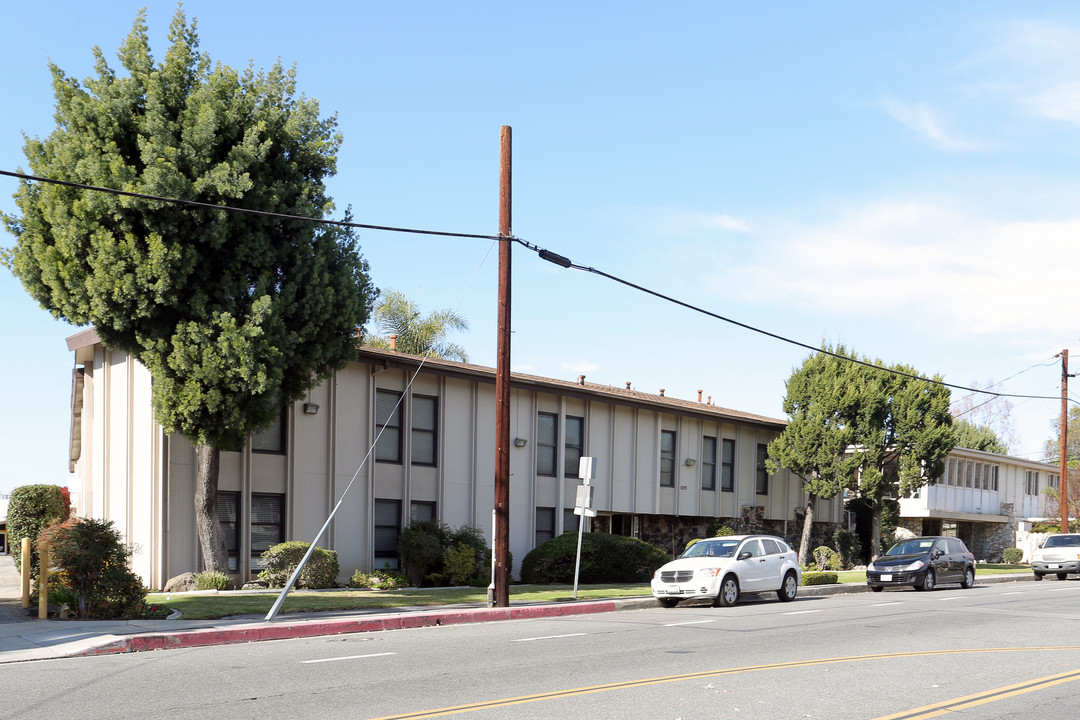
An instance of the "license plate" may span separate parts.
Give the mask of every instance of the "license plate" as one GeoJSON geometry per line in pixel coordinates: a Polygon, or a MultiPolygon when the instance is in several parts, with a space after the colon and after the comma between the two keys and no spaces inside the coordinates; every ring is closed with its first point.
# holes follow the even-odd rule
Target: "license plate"
{"type": "Polygon", "coordinates": [[[1048,567],[1050,569],[1059,569],[1061,566],[1057,564],[1049,564],[1048,567]]]}
{"type": "Polygon", "coordinates": [[[881,574],[880,578],[882,582],[890,582],[893,580],[893,576],[890,574],[881,574]]]}
{"type": "Polygon", "coordinates": [[[677,595],[681,594],[681,588],[678,586],[669,586],[667,589],[667,593],[670,595],[677,595]]]}

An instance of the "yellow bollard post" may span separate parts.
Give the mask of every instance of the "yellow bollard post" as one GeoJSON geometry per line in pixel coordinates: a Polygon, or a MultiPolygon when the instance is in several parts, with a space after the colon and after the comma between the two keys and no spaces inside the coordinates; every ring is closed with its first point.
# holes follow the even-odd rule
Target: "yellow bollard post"
{"type": "Polygon", "coordinates": [[[30,608],[30,572],[31,542],[29,538],[22,538],[21,543],[21,607],[26,608],[30,608]]]}
{"type": "Polygon", "coordinates": [[[39,619],[48,619],[48,582],[49,560],[49,543],[42,539],[39,543],[39,604],[38,615],[39,619]]]}

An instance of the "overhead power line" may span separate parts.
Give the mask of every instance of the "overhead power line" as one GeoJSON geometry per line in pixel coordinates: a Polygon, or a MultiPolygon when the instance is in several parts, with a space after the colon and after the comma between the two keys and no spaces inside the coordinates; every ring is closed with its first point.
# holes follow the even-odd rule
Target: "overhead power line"
{"type": "Polygon", "coordinates": [[[1059,396],[1049,396],[1003,393],[960,385],[924,377],[850,357],[786,337],[721,315],[592,267],[575,264],[569,258],[516,237],[440,231],[377,225],[293,215],[152,195],[48,178],[4,170],[0,170],[1,175],[29,181],[53,184],[85,190],[191,207],[352,228],[448,237],[494,240],[511,240],[538,254],[540,258],[564,267],[594,274],[693,311],[797,347],[899,376],[978,394],[1007,398],[1059,400],[1059,396]]]}
{"type": "Polygon", "coordinates": [[[47,178],[9,171],[0,170],[0,175],[17,178],[22,180],[46,183],[128,197],[171,204],[281,219],[352,228],[439,236],[478,239],[499,240],[500,236],[494,235],[470,234],[376,225],[286,214],[239,207],[151,195],[47,178]]]}

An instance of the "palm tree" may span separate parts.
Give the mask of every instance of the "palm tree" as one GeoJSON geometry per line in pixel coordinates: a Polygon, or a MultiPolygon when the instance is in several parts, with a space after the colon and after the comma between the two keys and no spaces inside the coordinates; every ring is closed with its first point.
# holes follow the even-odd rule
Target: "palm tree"
{"type": "Polygon", "coordinates": [[[424,356],[468,361],[467,353],[462,346],[445,340],[450,330],[468,330],[467,320],[458,313],[448,309],[435,311],[423,318],[415,303],[398,290],[387,290],[382,292],[372,314],[376,334],[365,338],[366,343],[374,347],[389,348],[391,344],[390,337],[396,334],[396,349],[400,352],[424,356]]]}

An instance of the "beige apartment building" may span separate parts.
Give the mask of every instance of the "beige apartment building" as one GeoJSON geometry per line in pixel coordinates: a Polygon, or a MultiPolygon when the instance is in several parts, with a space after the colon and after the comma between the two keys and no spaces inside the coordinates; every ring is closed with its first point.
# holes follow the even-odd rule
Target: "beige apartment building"
{"type": "MultiPolygon", "coordinates": [[[[397,534],[413,520],[433,519],[457,527],[466,524],[482,529],[490,545],[494,492],[495,408],[494,369],[364,347],[350,364],[283,412],[278,424],[250,438],[242,452],[221,452],[219,514],[228,539],[231,570],[243,581],[258,574],[260,552],[280,540],[311,540],[340,499],[341,506],[320,545],[338,551],[343,582],[355,571],[396,565],[397,534]]],[[[763,530],[794,539],[800,528],[794,522],[806,499],[797,477],[784,470],[770,476],[764,466],[765,446],[783,430],[784,421],[718,407],[707,400],[688,401],[621,387],[514,374],[511,381],[511,456],[510,547],[516,570],[530,549],[564,531],[576,530],[579,516],[574,514],[579,456],[596,457],[593,504],[598,514],[585,529],[640,537],[674,555],[711,525],[727,524],[738,530],[763,530]]],[[[112,520],[133,548],[133,568],[150,588],[161,588],[171,576],[202,569],[193,508],[195,477],[194,448],[183,438],[165,434],[152,417],[150,372],[128,354],[106,349],[92,328],[67,339],[74,355],[70,460],[72,501],[79,515],[112,520]]],[[[844,518],[840,499],[819,502],[816,517],[823,541],[844,518]]]]}

